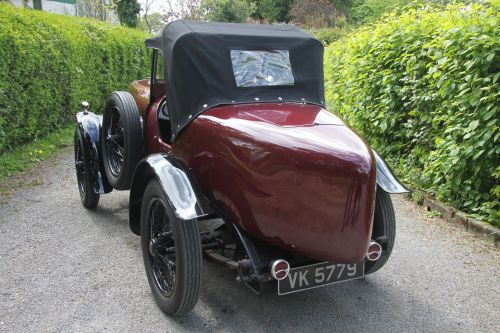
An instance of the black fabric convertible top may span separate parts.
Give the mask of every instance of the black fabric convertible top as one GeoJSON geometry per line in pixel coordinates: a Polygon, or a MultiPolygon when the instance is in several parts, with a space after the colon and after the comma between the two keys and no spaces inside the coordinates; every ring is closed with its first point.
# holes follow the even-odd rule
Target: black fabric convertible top
{"type": "Polygon", "coordinates": [[[179,20],[167,24],[160,35],[146,40],[146,47],[162,50],[165,72],[167,104],[171,118],[173,130],[172,141],[191,120],[204,111],[216,105],[264,102],[304,102],[324,106],[323,65],[323,48],[322,44],[300,29],[291,25],[266,25],[223,23],[207,23],[179,20]],[[258,55],[261,50],[284,54],[293,75],[292,81],[288,80],[283,84],[276,83],[272,85],[260,86],[250,86],[240,85],[236,78],[233,57],[243,54],[241,62],[245,66],[245,52],[254,52],[258,55]]]}

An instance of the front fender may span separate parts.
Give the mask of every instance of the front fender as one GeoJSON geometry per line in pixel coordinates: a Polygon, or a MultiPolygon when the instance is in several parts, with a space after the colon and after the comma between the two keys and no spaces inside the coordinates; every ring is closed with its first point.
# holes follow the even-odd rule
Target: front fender
{"type": "Polygon", "coordinates": [[[104,173],[100,139],[101,133],[102,116],[99,116],[91,112],[86,112],[81,112],[77,113],[76,118],[77,126],[83,139],[84,147],[89,158],[90,168],[94,191],[101,194],[112,192],[112,188],[107,179],[104,173]]]}
{"type": "Polygon", "coordinates": [[[211,211],[203,195],[199,192],[195,183],[188,170],[177,160],[172,155],[154,154],[148,156],[138,163],[134,173],[130,194],[129,205],[129,221],[131,229],[135,234],[140,235],[140,221],[142,201],[143,194],[148,182],[155,177],[158,181],[163,191],[177,218],[181,220],[189,220],[209,215],[211,211]]]}
{"type": "Polygon", "coordinates": [[[376,160],[377,175],[376,176],[377,185],[381,187],[385,192],[392,194],[408,193],[410,191],[400,183],[396,178],[390,169],[380,155],[376,151],[372,149],[374,155],[376,160]]]}

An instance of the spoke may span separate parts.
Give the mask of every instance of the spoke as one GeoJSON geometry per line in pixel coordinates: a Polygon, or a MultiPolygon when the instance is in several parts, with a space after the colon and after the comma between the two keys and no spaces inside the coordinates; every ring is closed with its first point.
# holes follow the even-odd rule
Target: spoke
{"type": "MultiPolygon", "coordinates": [[[[122,145],[117,142],[116,137],[121,138],[121,136],[119,135],[108,135],[107,140],[108,138],[108,142],[112,143],[112,147],[116,149],[115,151],[123,157],[124,151],[124,147],[123,149],[122,145]]],[[[122,139],[121,141],[123,141],[122,139]]]]}
{"type": "Polygon", "coordinates": [[[170,231],[166,231],[168,232],[164,232],[157,235],[159,236],[155,237],[155,238],[160,246],[165,247],[169,244],[174,241],[173,238],[173,233],[170,231]]]}
{"type": "Polygon", "coordinates": [[[124,135],[122,123],[118,108],[114,107],[112,111],[111,116],[109,119],[109,124],[107,128],[105,140],[106,140],[106,150],[108,154],[108,164],[111,170],[114,175],[119,175],[122,171],[125,156],[124,141],[124,135]]]}
{"type": "Polygon", "coordinates": [[[167,239],[153,238],[152,240],[151,238],[149,245],[149,249],[150,255],[155,256],[159,256],[165,254],[175,254],[175,247],[171,246],[175,244],[174,243],[173,239],[167,239]]]}
{"type": "Polygon", "coordinates": [[[170,295],[175,288],[176,280],[176,254],[174,234],[171,230],[171,224],[167,214],[165,205],[160,199],[153,199],[148,209],[149,231],[150,238],[149,245],[149,253],[151,257],[153,265],[153,275],[156,281],[158,288],[165,294],[170,295]]]}
{"type": "Polygon", "coordinates": [[[175,252],[175,247],[167,247],[169,248],[165,248],[165,254],[168,255],[175,255],[176,251],[175,252]]]}
{"type": "Polygon", "coordinates": [[[164,263],[173,268],[175,268],[176,264],[175,263],[175,258],[172,258],[166,255],[160,254],[158,256],[164,263]]]}
{"type": "Polygon", "coordinates": [[[114,151],[115,153],[119,158],[120,162],[123,162],[124,156],[124,152],[123,148],[117,147],[116,146],[114,151]]]}
{"type": "Polygon", "coordinates": [[[107,138],[108,140],[108,150],[110,158],[109,157],[109,162],[112,169],[115,174],[119,174],[121,172],[122,166],[124,162],[124,154],[125,152],[123,147],[117,142],[117,138],[124,139],[119,135],[114,135],[108,134],[107,138]]]}
{"type": "Polygon", "coordinates": [[[123,135],[121,134],[109,134],[108,137],[109,140],[113,140],[116,143],[118,143],[118,141],[123,142],[123,135]]]}

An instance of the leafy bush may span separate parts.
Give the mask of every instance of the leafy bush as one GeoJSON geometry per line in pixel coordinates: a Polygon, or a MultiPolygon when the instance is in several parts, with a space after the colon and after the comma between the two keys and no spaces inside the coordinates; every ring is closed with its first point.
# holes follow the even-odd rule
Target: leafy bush
{"type": "Polygon", "coordinates": [[[132,80],[145,76],[149,67],[149,60],[143,41],[147,35],[137,30],[118,27],[91,20],[52,14],[31,10],[17,8],[0,2],[0,153],[24,142],[28,142],[62,127],[72,121],[81,101],[89,100],[92,110],[100,112],[107,97],[114,90],[125,89],[132,80]]]}
{"type": "Polygon", "coordinates": [[[346,36],[349,30],[346,28],[341,28],[335,27],[333,28],[310,29],[307,30],[312,36],[320,41],[326,46],[343,37],[346,36]]]}
{"type": "Polygon", "coordinates": [[[432,8],[408,9],[399,16],[392,14],[373,26],[368,26],[333,44],[327,49],[325,66],[327,99],[330,106],[361,133],[393,166],[405,182],[426,191],[440,199],[500,226],[500,132],[499,73],[500,59],[500,0],[490,0],[480,4],[454,5],[438,10],[432,8]]]}
{"type": "Polygon", "coordinates": [[[405,6],[432,5],[436,8],[444,6],[450,3],[465,3],[480,2],[483,0],[382,0],[384,1],[376,0],[353,0],[352,4],[351,13],[352,21],[356,24],[372,23],[378,20],[386,13],[393,11],[399,11],[403,10],[405,6]]]}

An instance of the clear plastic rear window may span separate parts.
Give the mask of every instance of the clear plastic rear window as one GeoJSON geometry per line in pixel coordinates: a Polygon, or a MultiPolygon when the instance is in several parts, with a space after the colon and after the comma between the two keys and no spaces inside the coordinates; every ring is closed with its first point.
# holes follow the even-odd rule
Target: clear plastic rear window
{"type": "Polygon", "coordinates": [[[288,50],[230,50],[232,65],[237,87],[281,86],[286,85],[294,85],[294,79],[291,68],[288,50]]]}

